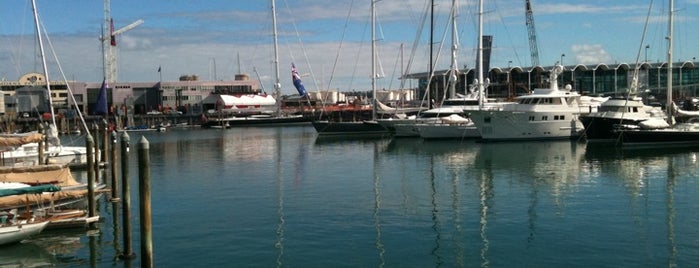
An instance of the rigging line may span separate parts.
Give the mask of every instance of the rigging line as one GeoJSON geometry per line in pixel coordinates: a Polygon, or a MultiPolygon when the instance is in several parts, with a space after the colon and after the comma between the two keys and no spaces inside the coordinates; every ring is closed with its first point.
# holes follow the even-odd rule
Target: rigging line
{"type": "Polygon", "coordinates": [[[353,9],[354,4],[354,0],[352,0],[350,4],[345,23],[341,37],[337,53],[334,61],[329,80],[327,86],[328,89],[330,89],[333,80],[337,65],[338,64],[340,55],[344,41],[345,35],[347,31],[349,22],[350,20],[351,13],[353,9]]]}
{"type": "MultiPolygon", "coordinates": [[[[77,102],[75,98],[69,83],[67,83],[67,79],[58,58],[51,40],[42,21],[40,21],[42,27],[40,28],[44,30],[44,34],[46,37],[47,43],[53,56],[58,68],[60,74],[63,79],[66,83],[66,86],[70,97],[73,103],[76,107],[75,111],[76,110],[86,132],[86,135],[90,135],[90,131],[83,116],[81,110],[77,106],[77,102]]],[[[55,118],[54,114],[51,115],[55,118]]],[[[50,95],[49,98],[53,98],[50,95]]],[[[55,120],[54,123],[55,126],[55,120]]]]}
{"type": "MultiPolygon", "coordinates": [[[[502,24],[504,26],[504,30],[509,41],[512,46],[513,53],[517,62],[517,66],[518,65],[522,66],[522,63],[518,54],[517,49],[515,49],[515,44],[513,41],[512,36],[509,31],[507,25],[504,20],[502,15],[501,10],[497,5],[497,1],[494,1],[495,9],[496,10],[497,10],[499,20],[502,24]]],[[[491,45],[491,50],[492,48],[492,43],[491,45]]],[[[486,71],[487,73],[487,70],[483,70],[486,71]]]]}
{"type": "Polygon", "coordinates": [[[360,56],[364,46],[364,40],[367,30],[370,26],[370,23],[367,21],[365,24],[361,35],[362,37],[360,41],[360,45],[358,50],[357,51],[357,56],[355,56],[355,62],[352,74],[350,77],[349,87],[348,90],[354,91],[353,86],[354,78],[356,77],[357,67],[359,63],[361,57],[360,56]]]}
{"type": "Polygon", "coordinates": [[[651,0],[648,8],[647,15],[645,20],[641,38],[638,49],[635,64],[632,80],[631,88],[627,91],[625,100],[624,104],[624,108],[622,111],[621,118],[620,116],[619,120],[620,125],[623,121],[624,116],[627,111],[627,107],[630,95],[634,94],[635,95],[638,91],[638,83],[639,72],[641,64],[639,64],[641,52],[644,47],[645,40],[648,26],[653,4],[653,0],[651,0]]]}
{"type": "MultiPolygon", "coordinates": [[[[426,20],[427,20],[429,12],[429,5],[430,7],[429,1],[425,1],[425,4],[423,9],[424,11],[422,15],[421,23],[419,23],[418,29],[417,29],[413,44],[408,58],[408,62],[406,65],[404,70],[401,70],[404,75],[411,69],[418,46],[420,42],[420,36],[424,28],[426,20]]],[[[401,79],[400,89],[405,87],[406,79],[401,79]]],[[[426,94],[424,94],[421,103],[421,108],[426,99],[426,94]]]]}
{"type": "MultiPolygon", "coordinates": [[[[315,86],[318,91],[320,90],[319,86],[318,81],[316,81],[308,56],[303,43],[300,37],[295,21],[291,15],[291,25],[292,25],[297,38],[299,43],[308,69],[312,80],[313,80],[315,86]]],[[[285,0],[284,3],[288,13],[293,15],[287,1],[285,0]]]]}
{"type": "MultiPolygon", "coordinates": [[[[444,44],[450,30],[450,28],[448,24],[444,29],[443,35],[439,46],[436,54],[437,54],[432,65],[436,66],[441,54],[442,49],[444,48],[444,44]]],[[[432,71],[430,75],[430,82],[434,76],[435,68],[432,68],[432,71]]],[[[440,107],[443,102],[445,98],[441,98],[443,99],[440,102],[440,107]]],[[[444,95],[446,95],[446,90],[444,90],[444,95]]]]}
{"type": "MultiPolygon", "coordinates": [[[[393,80],[394,79],[396,75],[396,71],[398,68],[398,64],[400,63],[401,59],[400,54],[401,56],[401,52],[399,48],[398,56],[395,61],[393,68],[393,71],[391,75],[391,79],[389,79],[389,81],[388,88],[391,89],[393,80]]],[[[401,75],[402,77],[402,74],[401,75]]],[[[401,89],[402,91],[402,88],[401,89]]]]}

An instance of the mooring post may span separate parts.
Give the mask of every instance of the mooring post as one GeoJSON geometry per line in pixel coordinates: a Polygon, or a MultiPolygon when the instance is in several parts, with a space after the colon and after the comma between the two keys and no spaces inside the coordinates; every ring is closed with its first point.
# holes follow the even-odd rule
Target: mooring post
{"type": "MultiPolygon", "coordinates": [[[[46,164],[44,161],[44,146],[47,139],[48,138],[44,135],[42,141],[41,140],[38,144],[38,159],[37,163],[40,165],[42,165],[46,164]]],[[[44,134],[45,131],[44,132],[43,124],[40,124],[36,127],[38,127],[38,133],[40,134],[44,134]]]]}
{"type": "Polygon", "coordinates": [[[93,124],[94,141],[92,154],[93,152],[94,154],[94,160],[92,165],[88,164],[89,169],[93,169],[93,171],[95,175],[95,181],[100,181],[99,176],[100,150],[100,139],[99,124],[93,124]]]}
{"type": "Polygon", "coordinates": [[[130,203],[129,170],[128,161],[129,163],[129,155],[130,139],[127,132],[123,132],[121,136],[121,154],[122,198],[123,241],[124,249],[122,253],[119,257],[123,259],[131,259],[135,257],[132,248],[131,224],[130,203]]]}
{"type": "Polygon", "coordinates": [[[109,166],[111,173],[111,202],[117,202],[120,200],[118,196],[118,189],[117,172],[116,170],[118,166],[117,163],[117,135],[116,131],[111,131],[111,146],[110,150],[111,154],[109,166]]]}
{"type": "Polygon", "coordinates": [[[138,145],[139,182],[140,212],[140,222],[141,252],[142,258],[141,267],[153,267],[153,259],[152,252],[153,248],[152,241],[151,205],[150,184],[150,169],[149,146],[148,140],[143,135],[138,145]]]}
{"type": "MultiPolygon", "coordinates": [[[[94,163],[93,152],[94,141],[92,135],[88,134],[85,139],[86,141],[87,156],[88,176],[88,192],[87,196],[88,202],[88,216],[93,218],[96,214],[95,201],[94,195],[95,196],[94,186],[95,182],[95,174],[93,169],[91,168],[94,163]]],[[[90,223],[91,227],[94,227],[94,223],[90,223]]]]}
{"type": "Polygon", "coordinates": [[[109,152],[109,137],[108,122],[103,118],[101,122],[101,126],[102,142],[102,149],[101,162],[102,162],[106,165],[110,163],[111,162],[108,156],[109,152]]]}

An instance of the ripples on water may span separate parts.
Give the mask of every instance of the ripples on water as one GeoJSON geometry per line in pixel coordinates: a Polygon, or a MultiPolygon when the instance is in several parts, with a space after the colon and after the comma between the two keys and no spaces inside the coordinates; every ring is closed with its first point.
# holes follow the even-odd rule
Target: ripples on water
{"type": "MultiPolygon", "coordinates": [[[[622,151],[606,146],[595,146],[566,141],[547,142],[483,143],[471,141],[423,141],[419,139],[375,139],[353,140],[318,138],[311,127],[237,128],[226,130],[194,130],[130,135],[134,145],[143,134],[150,141],[155,262],[157,267],[201,266],[206,267],[473,267],[639,267],[677,266],[694,267],[699,264],[699,217],[695,214],[699,207],[696,151],[622,151]]],[[[83,232],[77,232],[78,246],[54,254],[27,257],[49,263],[72,266],[125,266],[125,262],[115,259],[120,247],[120,233],[113,231],[111,206],[101,202],[101,214],[106,217],[93,241],[83,232]]],[[[48,233],[10,250],[0,249],[0,263],[18,254],[13,249],[33,247],[32,253],[47,249],[46,240],[55,236],[48,233]]],[[[134,163],[131,168],[133,193],[132,204],[137,208],[137,171],[134,163]]],[[[138,212],[134,209],[134,251],[138,253],[138,212]]],[[[133,145],[131,161],[137,160],[133,145]]]]}

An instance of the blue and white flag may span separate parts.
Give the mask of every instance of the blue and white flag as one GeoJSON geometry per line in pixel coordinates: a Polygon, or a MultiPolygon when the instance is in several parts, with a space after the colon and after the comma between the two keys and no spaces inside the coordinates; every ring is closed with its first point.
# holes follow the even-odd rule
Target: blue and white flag
{"type": "Polygon", "coordinates": [[[302,96],[302,97],[306,95],[306,91],[302,81],[294,64],[292,62],[292,69],[291,69],[293,84],[297,90],[300,96],[302,96]]]}

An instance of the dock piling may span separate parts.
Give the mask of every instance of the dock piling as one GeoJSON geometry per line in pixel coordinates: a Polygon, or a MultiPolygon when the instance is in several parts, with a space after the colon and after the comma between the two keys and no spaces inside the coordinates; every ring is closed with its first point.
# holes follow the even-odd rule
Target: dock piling
{"type": "MultiPolygon", "coordinates": [[[[88,192],[87,196],[88,202],[88,216],[93,218],[96,214],[95,193],[94,185],[95,183],[95,172],[92,165],[94,165],[93,151],[94,141],[92,135],[88,134],[85,139],[86,143],[87,155],[88,177],[88,192]]],[[[90,223],[90,228],[94,227],[94,223],[90,223]]]]}
{"type": "Polygon", "coordinates": [[[117,172],[116,170],[118,166],[117,163],[117,147],[118,143],[116,131],[112,131],[110,135],[111,139],[111,147],[110,149],[111,155],[109,163],[109,166],[111,174],[111,202],[117,202],[120,200],[118,194],[118,189],[117,172]]]}
{"type": "Polygon", "coordinates": [[[149,142],[143,135],[138,145],[139,183],[140,211],[141,249],[142,260],[141,267],[153,267],[153,258],[152,251],[153,249],[152,240],[151,204],[150,185],[150,169],[149,142]]]}
{"type": "Polygon", "coordinates": [[[131,225],[130,202],[129,169],[128,162],[129,164],[129,156],[130,138],[127,132],[123,132],[121,136],[121,153],[122,199],[123,239],[124,249],[119,258],[124,259],[131,259],[135,257],[132,247],[132,238],[131,234],[132,230],[131,225]]]}

